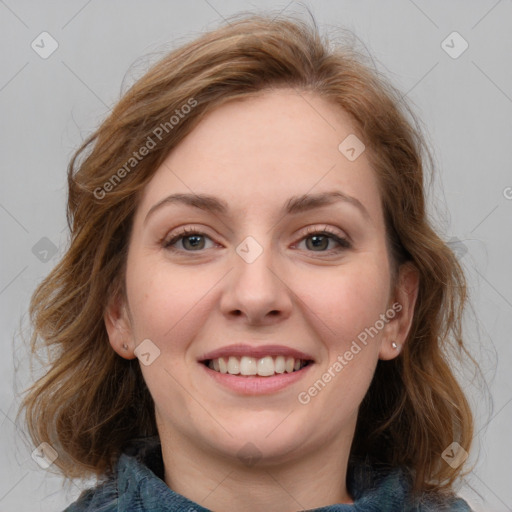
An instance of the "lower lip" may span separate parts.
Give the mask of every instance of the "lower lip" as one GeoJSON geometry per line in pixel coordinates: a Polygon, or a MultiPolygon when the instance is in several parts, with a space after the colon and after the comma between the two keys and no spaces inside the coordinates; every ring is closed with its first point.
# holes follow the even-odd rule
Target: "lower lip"
{"type": "Polygon", "coordinates": [[[243,376],[219,373],[213,370],[201,363],[199,363],[204,369],[210,377],[223,386],[240,394],[247,395],[251,395],[270,394],[281,390],[293,384],[301,379],[307,374],[314,363],[309,364],[300,370],[289,373],[277,374],[271,377],[251,376],[243,376]]]}

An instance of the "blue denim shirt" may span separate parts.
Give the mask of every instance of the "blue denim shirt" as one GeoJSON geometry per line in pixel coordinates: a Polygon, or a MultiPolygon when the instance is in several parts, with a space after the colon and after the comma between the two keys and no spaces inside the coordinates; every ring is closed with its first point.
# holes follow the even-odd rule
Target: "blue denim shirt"
{"type": "MultiPolygon", "coordinates": [[[[120,456],[113,474],[104,482],[92,489],[85,490],[75,502],[62,512],[208,512],[209,510],[170,489],[164,481],[164,469],[159,438],[155,437],[134,440],[120,456]]],[[[398,469],[383,474],[363,464],[353,464],[348,466],[347,485],[355,504],[337,504],[309,510],[313,512],[449,512],[472,512],[465,501],[459,498],[425,494],[419,501],[411,503],[410,482],[405,471],[398,469]]]]}

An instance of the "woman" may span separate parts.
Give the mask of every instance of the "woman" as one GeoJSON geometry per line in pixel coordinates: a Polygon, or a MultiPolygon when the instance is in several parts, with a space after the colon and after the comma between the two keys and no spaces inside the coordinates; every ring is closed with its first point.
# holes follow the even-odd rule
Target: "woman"
{"type": "Polygon", "coordinates": [[[314,509],[334,511],[471,510],[453,494],[453,484],[462,473],[472,437],[472,414],[444,354],[451,344],[465,352],[460,330],[466,282],[454,255],[427,222],[423,185],[426,150],[399,93],[348,48],[335,48],[320,37],[316,27],[291,18],[252,15],[239,18],[170,53],[132,86],[98,130],[83,145],[70,163],[68,215],[72,242],[61,262],[35,292],[30,309],[34,323],[33,352],[39,345],[56,348],[48,373],[33,385],[23,403],[32,438],[68,478],[97,476],[98,486],[82,494],[66,511],[244,510],[287,511],[314,509]]]}

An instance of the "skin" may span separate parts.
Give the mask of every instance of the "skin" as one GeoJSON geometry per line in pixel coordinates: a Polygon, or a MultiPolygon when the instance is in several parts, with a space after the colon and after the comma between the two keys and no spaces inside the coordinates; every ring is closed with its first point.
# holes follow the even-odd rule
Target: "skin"
{"type": "Polygon", "coordinates": [[[352,163],[337,149],[341,141],[356,131],[349,115],[317,95],[282,89],[224,105],[208,114],[168,157],[144,190],[136,212],[127,258],[126,299],[113,296],[104,317],[111,345],[121,357],[135,358],[134,349],[147,338],[161,351],[151,365],[140,367],[153,398],[165,469],[165,481],[170,488],[205,507],[218,511],[291,511],[353,501],[345,485],[348,457],[360,404],[370,384],[378,359],[394,359],[400,352],[391,343],[404,344],[410,327],[418,288],[418,274],[409,266],[401,266],[397,279],[392,281],[382,208],[377,180],[364,152],[352,163]],[[306,377],[280,391],[267,395],[243,396],[220,386],[207,375],[196,359],[207,352],[234,343],[289,345],[312,355],[316,361],[306,377]],[[298,395],[313,385],[364,330],[376,322],[397,301],[403,307],[308,404],[299,404],[298,395]],[[360,201],[367,213],[344,201],[296,214],[282,214],[281,209],[291,196],[323,192],[337,190],[360,201]],[[153,206],[172,193],[210,194],[226,201],[230,209],[224,216],[182,204],[166,204],[145,217],[153,206]],[[199,240],[200,250],[191,249],[190,238],[174,242],[175,253],[163,245],[187,225],[207,235],[199,240]],[[236,253],[236,248],[247,236],[252,236],[264,251],[250,264],[236,253]],[[342,248],[332,239],[313,246],[311,233],[328,229],[351,242],[351,248],[342,248]],[[251,465],[237,454],[250,441],[260,460],[251,465]]]}

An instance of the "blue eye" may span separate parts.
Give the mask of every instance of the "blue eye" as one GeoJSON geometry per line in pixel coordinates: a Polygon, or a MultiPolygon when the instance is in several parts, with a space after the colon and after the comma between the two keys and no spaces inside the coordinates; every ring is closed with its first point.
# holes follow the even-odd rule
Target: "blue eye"
{"type": "Polygon", "coordinates": [[[188,252],[199,251],[205,248],[205,241],[206,239],[210,240],[209,237],[202,233],[193,229],[184,229],[178,234],[171,238],[171,239],[164,242],[164,247],[173,251],[184,250],[188,252]],[[180,242],[181,241],[182,245],[182,249],[173,247],[176,243],[180,242]]]}
{"type": "Polygon", "coordinates": [[[307,248],[308,249],[314,252],[335,252],[351,248],[350,242],[345,238],[341,237],[337,234],[326,229],[319,231],[311,230],[309,234],[302,238],[300,242],[304,241],[307,248]],[[334,242],[335,246],[334,248],[329,248],[330,242],[334,242]]]}
{"type": "MultiPolygon", "coordinates": [[[[348,249],[352,247],[351,243],[345,238],[327,229],[319,230],[310,229],[308,233],[300,239],[298,244],[305,242],[307,251],[321,253],[339,252],[348,249]],[[335,247],[328,247],[333,244],[335,247]]],[[[196,229],[189,228],[185,228],[169,239],[163,242],[163,248],[176,252],[198,252],[213,247],[214,243],[210,237],[196,229]],[[208,240],[213,243],[208,248],[206,245],[208,240]],[[178,246],[181,242],[181,247],[178,246]]]]}

